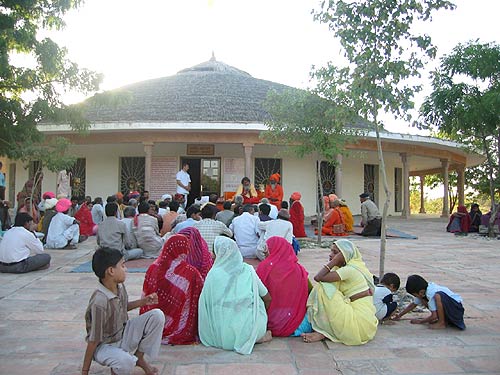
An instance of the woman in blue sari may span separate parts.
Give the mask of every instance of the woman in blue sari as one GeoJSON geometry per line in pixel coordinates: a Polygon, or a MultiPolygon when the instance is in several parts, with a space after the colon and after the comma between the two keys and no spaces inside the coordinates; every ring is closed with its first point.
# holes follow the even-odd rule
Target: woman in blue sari
{"type": "Polygon", "coordinates": [[[266,310],[270,303],[271,298],[266,288],[260,280],[253,267],[245,263],[236,243],[227,237],[218,236],[214,243],[215,261],[206,278],[202,292],[199,299],[199,335],[201,342],[205,345],[235,351],[241,354],[250,354],[255,344],[272,340],[271,332],[267,330],[267,315],[266,310]]]}

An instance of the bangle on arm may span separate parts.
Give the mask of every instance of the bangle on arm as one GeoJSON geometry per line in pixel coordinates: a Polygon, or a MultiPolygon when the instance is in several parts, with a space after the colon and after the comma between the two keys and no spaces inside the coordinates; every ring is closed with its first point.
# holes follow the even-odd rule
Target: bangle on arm
{"type": "Polygon", "coordinates": [[[329,264],[324,264],[323,267],[325,267],[328,271],[329,272],[333,271],[332,270],[328,265],[329,264]]]}

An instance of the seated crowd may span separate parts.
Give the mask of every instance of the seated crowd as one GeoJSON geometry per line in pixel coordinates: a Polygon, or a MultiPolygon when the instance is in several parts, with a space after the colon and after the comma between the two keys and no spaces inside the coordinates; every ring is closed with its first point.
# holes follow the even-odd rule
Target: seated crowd
{"type": "MultiPolygon", "coordinates": [[[[149,375],[158,371],[146,361],[145,354],[152,359],[158,354],[160,344],[183,345],[197,343],[249,355],[256,344],[270,341],[274,337],[298,336],[307,343],[326,339],[348,345],[362,345],[373,339],[380,321],[400,318],[419,304],[424,304],[432,312],[428,318],[411,321],[416,324],[431,323],[433,328],[444,328],[448,323],[464,330],[462,298],[449,289],[427,281],[418,275],[409,276],[406,287],[416,300],[398,315],[392,296],[399,289],[400,281],[396,274],[386,274],[376,286],[359,250],[349,239],[339,239],[332,244],[328,260],[314,276],[315,284],[310,283],[307,271],[299,262],[294,244],[295,237],[304,237],[304,214],[299,192],[291,195],[290,210],[283,208],[283,200],[273,219],[271,207],[278,201],[263,200],[258,206],[237,195],[233,203],[225,201],[223,210],[219,211],[211,199],[201,207],[195,204],[183,211],[181,199],[165,194],[159,206],[146,195],[126,198],[117,194],[106,199],[87,199],[74,203],[66,197],[58,200],[46,192],[41,206],[29,205],[29,210],[42,208],[37,227],[31,214],[21,211],[16,216],[14,226],[5,233],[0,244],[0,272],[22,273],[49,267],[50,259],[38,237],[46,239],[46,248],[73,249],[89,235],[95,235],[99,246],[93,255],[92,268],[100,282],[89,303],[86,314],[87,343],[82,372],[88,373],[92,360],[112,368],[113,373],[130,373],[135,365],[140,366],[149,375]],[[155,259],[148,269],[144,279],[141,299],[130,302],[124,285],[126,274],[125,261],[144,257],[155,259]],[[140,307],[139,316],[129,320],[126,311],[140,307]],[[244,258],[258,258],[256,269],[244,258]],[[117,297],[118,304],[107,302],[117,297]]],[[[321,230],[323,234],[342,235],[352,228],[352,214],[341,200],[335,196],[327,198],[328,207],[321,230]]],[[[376,228],[377,217],[367,215],[366,227],[376,228]]]]}

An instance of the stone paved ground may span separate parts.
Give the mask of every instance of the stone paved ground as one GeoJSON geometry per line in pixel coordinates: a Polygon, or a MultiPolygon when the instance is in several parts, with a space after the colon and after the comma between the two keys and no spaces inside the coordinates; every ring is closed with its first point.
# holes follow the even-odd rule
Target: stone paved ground
{"type": "MultiPolygon", "coordinates": [[[[249,357],[200,345],[192,346],[163,346],[155,364],[161,369],[161,374],[305,374],[309,375],[336,374],[500,374],[500,241],[481,238],[475,236],[457,237],[444,232],[445,223],[444,219],[415,217],[407,222],[394,217],[389,219],[390,226],[417,235],[419,240],[388,239],[386,270],[398,273],[403,280],[411,273],[419,273],[428,279],[444,285],[461,294],[465,302],[467,330],[463,332],[450,328],[438,332],[430,330],[425,325],[411,325],[408,318],[393,325],[381,325],[373,341],[361,347],[350,347],[330,342],[304,344],[300,338],[278,338],[267,344],[258,345],[249,357]]],[[[89,240],[74,251],[50,250],[53,260],[50,269],[23,275],[0,274],[0,374],[78,374],[85,348],[83,315],[90,295],[96,284],[95,275],[88,273],[69,273],[71,269],[90,258],[95,243],[89,240]]],[[[298,254],[301,262],[313,276],[327,258],[328,250],[324,248],[308,248],[298,254]]],[[[355,238],[368,266],[375,274],[378,267],[378,240],[355,238]]],[[[130,273],[127,279],[128,290],[131,298],[139,297],[144,274],[130,273]]],[[[94,363],[90,374],[110,374],[108,370],[94,363]]],[[[142,374],[137,367],[134,374],[142,374]]]]}

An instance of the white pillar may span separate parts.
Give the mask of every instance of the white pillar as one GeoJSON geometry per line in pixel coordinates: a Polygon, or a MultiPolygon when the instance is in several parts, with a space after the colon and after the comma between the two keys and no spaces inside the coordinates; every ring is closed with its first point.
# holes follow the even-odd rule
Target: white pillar
{"type": "Polygon", "coordinates": [[[342,175],[342,164],[343,158],[341,154],[338,154],[336,157],[337,164],[335,167],[335,193],[338,197],[342,198],[343,197],[342,184],[343,186],[342,175]]]}
{"type": "Polygon", "coordinates": [[[423,175],[421,175],[419,176],[420,180],[420,209],[419,213],[425,214],[426,213],[425,209],[425,205],[424,188],[425,176],[423,175]]]}
{"type": "Polygon", "coordinates": [[[253,144],[248,144],[244,143],[243,146],[244,146],[245,162],[245,176],[247,177],[254,183],[253,175],[252,170],[252,160],[253,144]]]}
{"type": "Polygon", "coordinates": [[[443,208],[442,212],[441,217],[448,217],[449,215],[449,194],[448,196],[449,190],[449,163],[448,159],[441,159],[442,168],[443,180],[443,208]]]}
{"type": "Polygon", "coordinates": [[[143,142],[145,155],[145,174],[144,189],[148,191],[149,191],[151,187],[152,167],[152,155],[154,143],[152,142],[143,142]]]}
{"type": "Polygon", "coordinates": [[[406,219],[410,218],[411,211],[410,208],[410,195],[409,172],[409,166],[408,157],[406,153],[402,153],[400,154],[403,166],[402,175],[403,173],[403,204],[402,217],[406,219]]]}

